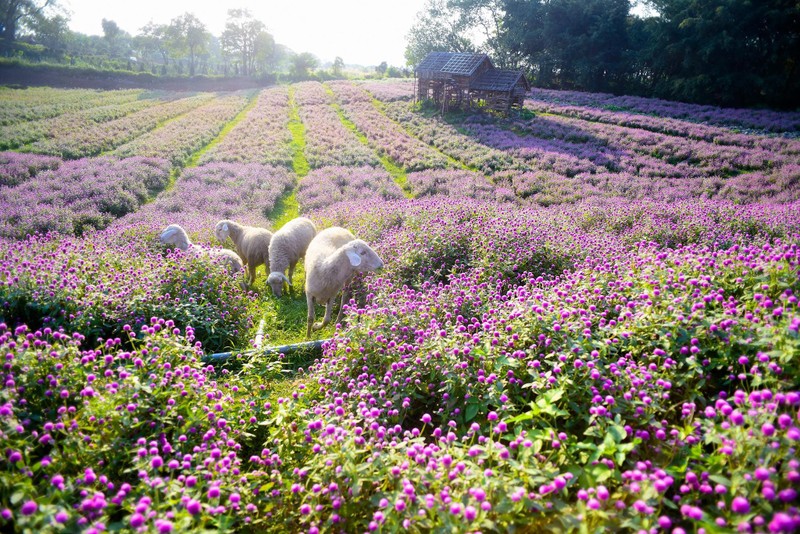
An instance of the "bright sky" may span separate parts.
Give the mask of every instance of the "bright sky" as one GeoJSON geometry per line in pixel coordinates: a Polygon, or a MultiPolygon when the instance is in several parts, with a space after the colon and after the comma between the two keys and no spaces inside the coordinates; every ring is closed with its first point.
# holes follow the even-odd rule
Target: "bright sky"
{"type": "Polygon", "coordinates": [[[376,65],[384,61],[391,65],[404,66],[405,36],[424,4],[424,0],[240,0],[231,2],[199,0],[60,0],[59,4],[71,12],[70,30],[91,35],[102,35],[102,18],[113,20],[123,30],[135,36],[150,20],[156,23],[168,24],[170,20],[186,12],[193,13],[204,23],[213,35],[219,36],[224,29],[228,8],[248,8],[253,16],[264,23],[277,42],[287,46],[296,52],[310,52],[326,63],[339,55],[347,64],[376,65]]]}

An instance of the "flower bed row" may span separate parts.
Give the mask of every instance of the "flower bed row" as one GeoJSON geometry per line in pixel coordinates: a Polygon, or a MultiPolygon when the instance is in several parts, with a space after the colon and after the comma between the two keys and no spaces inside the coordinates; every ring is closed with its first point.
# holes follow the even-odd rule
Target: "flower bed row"
{"type": "Polygon", "coordinates": [[[292,138],[288,129],[289,111],[288,90],[284,88],[275,88],[262,91],[257,98],[255,107],[248,112],[245,118],[230,131],[221,141],[202,155],[200,163],[218,161],[248,163],[258,163],[268,165],[276,165],[291,168],[292,156],[290,145],[292,138]]]}
{"type": "MultiPolygon", "coordinates": [[[[113,220],[137,209],[149,198],[165,187],[169,180],[170,166],[168,162],[158,159],[138,157],[119,160],[114,158],[102,157],[63,162],[54,169],[42,170],[15,187],[4,187],[0,208],[0,236],[18,238],[37,232],[57,231],[68,234],[80,234],[90,229],[104,228],[113,220]]],[[[40,162],[46,165],[52,165],[49,161],[40,162]]]]}
{"type": "Polygon", "coordinates": [[[305,82],[296,85],[295,99],[298,106],[298,113],[305,127],[305,146],[304,155],[310,167],[316,169],[328,166],[346,166],[355,167],[367,165],[376,166],[381,164],[374,151],[360,142],[355,133],[347,129],[332,106],[332,98],[319,82],[305,82]]]}
{"type": "Polygon", "coordinates": [[[401,126],[391,120],[373,105],[369,96],[366,92],[350,82],[332,82],[328,84],[332,89],[345,115],[366,137],[369,144],[381,154],[387,156],[406,171],[415,171],[446,168],[454,166],[445,156],[406,132],[401,126]]]}
{"type": "Polygon", "coordinates": [[[60,89],[45,87],[31,87],[23,89],[6,88],[0,88],[0,126],[12,125],[22,122],[43,119],[88,108],[119,104],[135,101],[148,93],[140,89],[116,90],[112,91],[81,89],[60,89]]]}
{"type": "Polygon", "coordinates": [[[548,102],[529,99],[525,101],[525,107],[535,112],[560,115],[590,121],[642,129],[659,133],[708,142],[720,145],[730,145],[751,148],[760,148],[778,153],[797,154],[800,149],[800,141],[782,136],[773,136],[737,133],[730,128],[715,126],[673,118],[639,114],[629,111],[618,111],[588,107],[559,105],[548,102]]]}
{"type": "Polygon", "coordinates": [[[800,113],[783,112],[768,110],[721,108],[714,106],[693,104],[650,98],[631,96],[619,96],[603,93],[591,93],[534,88],[527,94],[531,100],[555,103],[559,105],[566,105],[615,110],[624,110],[640,114],[682,119],[736,128],[751,128],[774,132],[791,132],[800,130],[800,113]]]}
{"type": "Polygon", "coordinates": [[[372,199],[381,200],[403,198],[403,193],[393,180],[387,171],[381,168],[367,167],[329,166],[314,170],[304,177],[298,186],[297,198],[301,211],[305,212],[349,200],[368,201],[372,199]]]}
{"type": "Polygon", "coordinates": [[[175,166],[185,165],[191,156],[214,139],[226,125],[246,106],[249,96],[245,93],[232,93],[215,99],[208,103],[196,108],[150,132],[135,139],[117,148],[113,154],[123,157],[132,155],[165,158],[172,162],[175,166]]]}
{"type": "Polygon", "coordinates": [[[55,138],[40,140],[29,146],[30,150],[38,153],[56,155],[72,159],[100,154],[132,140],[154,129],[160,124],[172,118],[186,113],[210,101],[213,95],[204,94],[185,98],[150,107],[115,120],[91,125],[84,129],[77,129],[55,138]]]}
{"type": "Polygon", "coordinates": [[[216,241],[213,235],[213,229],[218,220],[229,218],[245,224],[269,227],[268,217],[279,197],[293,187],[295,177],[287,168],[254,164],[216,162],[186,169],[170,190],[159,195],[156,199],[139,210],[116,221],[111,226],[111,230],[126,233],[134,233],[144,229],[149,233],[157,233],[170,224],[179,224],[188,232],[192,240],[202,244],[210,244],[216,241]]]}
{"type": "Polygon", "coordinates": [[[0,155],[0,186],[14,186],[26,181],[40,172],[49,169],[56,169],[62,162],[61,158],[50,156],[45,156],[25,153],[9,152],[2,152],[0,155]]]}
{"type": "Polygon", "coordinates": [[[77,131],[82,131],[100,124],[118,119],[156,105],[164,103],[165,99],[157,99],[153,98],[91,108],[63,114],[54,117],[26,122],[20,122],[0,127],[0,148],[17,148],[44,138],[57,139],[68,137],[77,131]]]}

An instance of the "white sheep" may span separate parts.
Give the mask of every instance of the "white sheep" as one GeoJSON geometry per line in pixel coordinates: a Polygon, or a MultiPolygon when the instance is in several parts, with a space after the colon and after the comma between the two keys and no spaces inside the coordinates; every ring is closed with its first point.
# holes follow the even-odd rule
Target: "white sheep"
{"type": "Polygon", "coordinates": [[[299,260],[303,258],[310,243],[316,234],[316,228],[313,222],[307,218],[299,217],[288,222],[273,234],[269,249],[269,258],[270,272],[267,281],[276,296],[280,297],[283,289],[284,281],[291,287],[294,270],[299,260]],[[284,273],[288,267],[288,278],[284,273]]]}
{"type": "MultiPolygon", "coordinates": [[[[310,338],[312,329],[317,330],[322,328],[330,322],[333,303],[336,296],[357,272],[375,271],[383,267],[383,261],[364,241],[355,238],[352,233],[342,227],[332,227],[319,232],[311,242],[306,252],[305,266],[306,272],[305,288],[308,309],[307,338],[310,338]],[[327,304],[323,323],[314,323],[315,314],[314,307],[314,300],[327,304]]],[[[344,291],[342,297],[342,306],[339,311],[336,322],[340,320],[348,292],[344,291]]]]}
{"type": "Polygon", "coordinates": [[[159,237],[160,242],[166,244],[171,244],[185,252],[191,252],[198,255],[205,254],[212,258],[221,258],[224,263],[229,274],[234,275],[244,270],[244,266],[242,260],[238,254],[231,250],[223,248],[216,248],[206,249],[196,245],[191,242],[184,228],[177,224],[171,224],[162,231],[159,237]]]}
{"type": "Polygon", "coordinates": [[[256,270],[258,266],[264,264],[269,273],[269,246],[273,233],[263,228],[243,225],[227,219],[218,222],[215,227],[215,235],[220,242],[225,242],[229,236],[234,244],[237,252],[242,259],[247,272],[248,283],[252,285],[256,277],[256,270]]]}

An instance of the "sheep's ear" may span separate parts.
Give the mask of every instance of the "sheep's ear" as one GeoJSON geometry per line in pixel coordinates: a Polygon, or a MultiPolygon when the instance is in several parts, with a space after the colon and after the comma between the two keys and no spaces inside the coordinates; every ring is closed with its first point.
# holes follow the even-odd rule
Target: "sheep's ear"
{"type": "Polygon", "coordinates": [[[222,227],[222,229],[224,232],[228,232],[228,224],[226,223],[224,223],[222,227]]]}
{"type": "Polygon", "coordinates": [[[292,283],[291,281],[285,274],[281,273],[282,278],[286,281],[289,286],[292,287],[292,283]]]}
{"type": "Polygon", "coordinates": [[[345,251],[351,264],[351,266],[356,267],[360,265],[362,260],[359,254],[351,249],[345,251]]]}

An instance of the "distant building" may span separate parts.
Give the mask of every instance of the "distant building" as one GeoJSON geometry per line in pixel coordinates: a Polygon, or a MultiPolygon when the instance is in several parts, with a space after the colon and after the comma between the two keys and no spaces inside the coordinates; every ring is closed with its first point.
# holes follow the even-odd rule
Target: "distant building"
{"type": "Polygon", "coordinates": [[[530,90],[530,86],[522,71],[496,69],[485,54],[438,52],[430,52],[415,69],[415,99],[420,100],[432,100],[444,111],[455,108],[471,108],[482,106],[506,114],[514,107],[521,107],[526,93],[530,90]]]}

